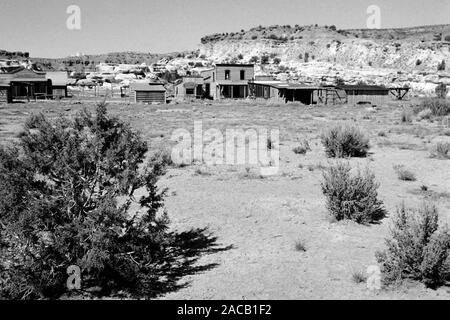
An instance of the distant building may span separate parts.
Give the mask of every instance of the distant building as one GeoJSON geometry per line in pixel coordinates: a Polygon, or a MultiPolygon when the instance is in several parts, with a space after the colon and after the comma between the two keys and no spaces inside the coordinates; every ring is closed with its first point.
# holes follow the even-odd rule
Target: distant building
{"type": "Polygon", "coordinates": [[[250,96],[254,98],[259,98],[287,103],[288,102],[299,102],[306,105],[317,104],[320,100],[322,92],[321,90],[327,90],[320,87],[312,86],[296,83],[291,83],[271,80],[273,81],[251,81],[249,84],[250,96]]]}
{"type": "Polygon", "coordinates": [[[382,86],[370,85],[341,85],[336,88],[345,91],[346,95],[346,102],[350,104],[366,103],[370,103],[376,105],[380,105],[387,102],[387,101],[391,100],[389,93],[390,89],[382,86]]]}
{"type": "Polygon", "coordinates": [[[205,84],[205,95],[215,100],[218,99],[242,99],[248,97],[249,93],[249,81],[254,80],[254,64],[216,64],[214,68],[201,71],[200,72],[205,84]]]}
{"type": "Polygon", "coordinates": [[[204,87],[204,81],[202,76],[184,76],[178,85],[175,86],[175,97],[179,99],[184,99],[188,98],[191,99],[196,98],[200,98],[204,97],[205,92],[204,87]]]}
{"type": "Polygon", "coordinates": [[[158,83],[132,83],[130,86],[130,102],[135,103],[146,103],[151,104],[155,103],[160,104],[166,104],[166,90],[162,84],[158,83]]]}
{"type": "Polygon", "coordinates": [[[14,100],[26,100],[42,98],[46,98],[50,95],[52,95],[52,81],[46,77],[46,73],[44,72],[30,69],[26,69],[22,67],[18,67],[13,70],[8,70],[8,72],[0,73],[0,100],[8,102],[14,102],[14,100]]]}
{"type": "Polygon", "coordinates": [[[47,72],[46,76],[48,78],[47,79],[51,80],[52,86],[52,97],[55,98],[60,98],[67,97],[68,95],[67,87],[68,83],[68,76],[67,72],[63,71],[59,71],[61,72],[47,72]]]}

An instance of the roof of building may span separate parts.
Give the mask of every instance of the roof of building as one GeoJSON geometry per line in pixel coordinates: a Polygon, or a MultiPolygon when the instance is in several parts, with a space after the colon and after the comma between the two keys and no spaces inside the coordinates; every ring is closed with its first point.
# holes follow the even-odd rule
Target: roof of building
{"type": "Polygon", "coordinates": [[[293,83],[277,81],[273,81],[254,81],[249,83],[251,83],[268,86],[280,89],[301,90],[314,90],[321,89],[321,87],[317,86],[311,86],[299,83],[293,83]]]}
{"type": "Polygon", "coordinates": [[[68,82],[68,76],[67,72],[63,71],[58,71],[60,72],[47,72],[46,77],[47,79],[51,79],[52,81],[52,85],[55,86],[66,86],[68,82]]]}
{"type": "Polygon", "coordinates": [[[248,85],[248,81],[246,80],[238,80],[234,81],[230,80],[219,80],[221,81],[216,81],[217,84],[222,85],[248,85]]]}
{"type": "Polygon", "coordinates": [[[383,86],[373,85],[339,85],[341,86],[337,86],[336,88],[344,90],[355,90],[374,91],[385,91],[390,89],[383,86]]]}
{"type": "Polygon", "coordinates": [[[219,64],[215,64],[216,68],[217,66],[226,67],[254,67],[254,64],[241,64],[225,63],[221,63],[219,64]]]}
{"type": "Polygon", "coordinates": [[[165,92],[166,90],[162,84],[140,83],[134,83],[130,84],[130,89],[136,91],[148,91],[161,92],[165,92]]]}

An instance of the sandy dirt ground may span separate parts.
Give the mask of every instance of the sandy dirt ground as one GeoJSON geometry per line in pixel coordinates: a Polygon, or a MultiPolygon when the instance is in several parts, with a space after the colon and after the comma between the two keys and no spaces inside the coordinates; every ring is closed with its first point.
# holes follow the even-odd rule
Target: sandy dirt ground
{"type": "MultiPolygon", "coordinates": [[[[370,138],[371,148],[369,158],[348,160],[352,167],[372,168],[380,184],[379,195],[391,217],[402,202],[414,207],[425,199],[435,201],[440,211],[442,224],[450,220],[450,160],[430,158],[430,150],[438,140],[450,140],[448,128],[440,122],[420,121],[401,123],[402,105],[408,106],[415,102],[407,101],[377,107],[359,106],[326,106],[274,105],[250,102],[202,103],[159,106],[130,105],[110,102],[110,112],[121,117],[142,133],[153,148],[172,145],[169,141],[173,131],[182,128],[193,131],[193,121],[202,120],[204,129],[215,128],[219,130],[261,128],[280,130],[280,168],[277,175],[260,178],[257,167],[224,165],[220,166],[208,166],[202,163],[170,168],[160,182],[161,186],[169,188],[166,206],[174,230],[188,230],[192,228],[206,228],[222,246],[231,248],[202,256],[197,264],[217,264],[213,269],[187,276],[180,280],[186,285],[182,289],[165,294],[160,299],[450,299],[450,288],[428,289],[418,283],[408,283],[396,288],[385,288],[376,292],[369,291],[364,283],[355,283],[352,279],[353,273],[366,270],[368,266],[376,264],[375,252],[384,248],[384,239],[388,236],[391,220],[389,216],[379,224],[366,226],[348,222],[334,222],[328,214],[321,188],[322,168],[334,162],[326,158],[320,139],[322,130],[338,122],[349,122],[361,127],[370,138]],[[409,182],[398,180],[394,165],[403,165],[417,176],[417,181],[409,182]],[[297,155],[291,150],[306,139],[312,150],[305,155],[297,155]],[[302,242],[307,251],[296,251],[296,242],[302,242]],[[428,186],[428,191],[422,191],[422,185],[428,186]]],[[[57,114],[72,115],[85,106],[93,110],[94,103],[62,102],[0,105],[0,142],[5,143],[15,139],[26,117],[32,113],[42,112],[54,118],[57,114]]]]}

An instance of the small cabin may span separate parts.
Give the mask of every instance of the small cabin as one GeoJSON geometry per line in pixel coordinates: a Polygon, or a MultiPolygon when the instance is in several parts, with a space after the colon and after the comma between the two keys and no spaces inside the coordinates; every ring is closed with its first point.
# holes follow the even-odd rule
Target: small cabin
{"type": "Polygon", "coordinates": [[[204,81],[202,76],[185,76],[179,84],[175,86],[175,96],[180,99],[189,99],[200,98],[204,97],[204,91],[203,87],[204,85],[204,81]]]}
{"type": "Polygon", "coordinates": [[[337,86],[337,89],[345,91],[346,95],[346,102],[350,104],[356,104],[369,103],[375,105],[380,105],[387,102],[387,101],[391,100],[389,93],[390,93],[390,89],[383,86],[369,85],[343,85],[341,86],[337,86]]]}
{"type": "Polygon", "coordinates": [[[134,83],[130,85],[130,102],[135,103],[160,104],[166,104],[166,90],[162,84],[158,83],[134,83]]]}
{"type": "Polygon", "coordinates": [[[67,88],[68,80],[68,76],[67,72],[63,71],[61,72],[47,72],[46,77],[51,80],[52,84],[52,96],[54,99],[57,98],[64,98],[68,97],[68,92],[67,88]]]}

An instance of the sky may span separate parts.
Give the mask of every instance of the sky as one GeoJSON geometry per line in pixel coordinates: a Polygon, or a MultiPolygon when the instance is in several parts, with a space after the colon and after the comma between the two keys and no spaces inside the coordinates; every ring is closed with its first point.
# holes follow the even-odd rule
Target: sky
{"type": "Polygon", "coordinates": [[[163,53],[196,49],[202,36],[219,32],[234,32],[262,25],[266,26],[278,24],[303,25],[315,24],[324,25],[336,25],[337,29],[356,28],[366,28],[369,15],[366,9],[371,5],[376,5],[381,9],[381,28],[404,27],[439,24],[450,24],[450,0],[248,0],[49,0],[0,0],[0,49],[11,51],[28,51],[31,56],[53,58],[69,56],[81,52],[87,54],[95,54],[122,51],[131,51],[163,53]],[[72,13],[67,13],[67,9],[71,4],[80,7],[81,29],[70,30],[67,26],[67,19],[73,22],[72,13]]]}

